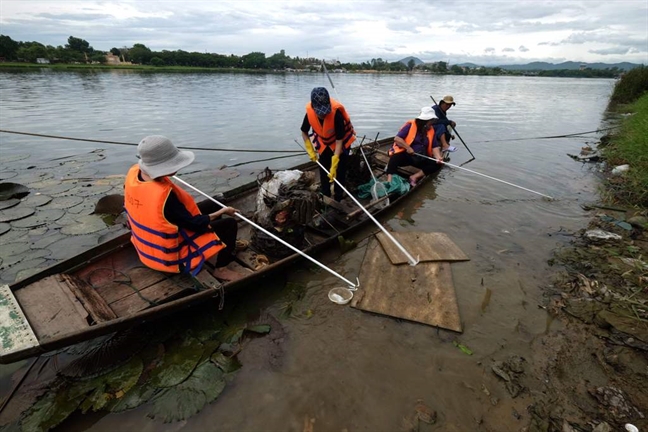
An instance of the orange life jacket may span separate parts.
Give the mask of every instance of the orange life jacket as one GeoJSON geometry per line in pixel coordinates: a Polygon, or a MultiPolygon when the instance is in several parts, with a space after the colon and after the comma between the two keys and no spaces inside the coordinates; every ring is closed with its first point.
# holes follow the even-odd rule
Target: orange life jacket
{"type": "Polygon", "coordinates": [[[306,112],[314,135],[312,141],[319,154],[321,154],[329,146],[334,152],[336,147],[335,118],[336,111],[340,110],[344,118],[345,134],[342,140],[345,149],[349,148],[355,140],[355,133],[350,118],[343,105],[331,97],[331,112],[324,117],[324,121],[321,123],[310,102],[306,106],[306,112]]]}
{"type": "Polygon", "coordinates": [[[185,272],[190,272],[194,275],[200,271],[204,262],[226,247],[212,231],[200,234],[182,229],[166,220],[164,213],[164,207],[167,199],[172,191],[193,216],[201,214],[193,198],[186,192],[177,186],[167,177],[151,181],[141,181],[138,176],[140,170],[137,164],[130,168],[125,180],[125,208],[131,231],[131,241],[135,247],[142,263],[155,270],[173,273],[179,273],[182,266],[185,272]]]}
{"type": "MultiPolygon", "coordinates": [[[[417,131],[416,120],[410,120],[403,125],[404,128],[408,124],[410,124],[410,128],[408,134],[404,140],[408,145],[411,145],[416,137],[417,131]]],[[[434,127],[430,127],[430,128],[427,132],[428,144],[426,148],[426,152],[428,157],[433,157],[432,151],[433,147],[435,134],[434,127]]],[[[394,154],[402,152],[407,150],[394,143],[389,152],[390,156],[394,154]]]]}

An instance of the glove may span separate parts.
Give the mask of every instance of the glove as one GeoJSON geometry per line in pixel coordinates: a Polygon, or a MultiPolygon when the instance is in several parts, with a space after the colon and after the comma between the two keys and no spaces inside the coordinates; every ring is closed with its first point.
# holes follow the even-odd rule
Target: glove
{"type": "Polygon", "coordinates": [[[336,178],[338,163],[339,165],[339,155],[334,154],[332,157],[331,167],[330,168],[328,178],[329,176],[330,182],[330,183],[334,183],[334,179],[336,178]]]}
{"type": "Polygon", "coordinates": [[[309,138],[305,142],[306,150],[309,156],[311,161],[316,162],[317,160],[317,155],[309,138]]]}

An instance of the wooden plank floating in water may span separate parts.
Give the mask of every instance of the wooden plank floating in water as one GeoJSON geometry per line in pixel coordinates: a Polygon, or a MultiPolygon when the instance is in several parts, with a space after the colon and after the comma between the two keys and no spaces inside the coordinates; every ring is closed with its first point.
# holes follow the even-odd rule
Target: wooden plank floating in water
{"type": "Polygon", "coordinates": [[[351,303],[354,308],[443,328],[462,333],[462,328],[456,296],[451,275],[450,264],[446,262],[436,263],[431,262],[421,263],[413,267],[392,265],[378,241],[374,239],[369,243],[359,278],[362,282],[351,303]]]}
{"type": "MultiPolygon", "coordinates": [[[[397,232],[392,234],[395,239],[402,245],[404,249],[414,257],[418,257],[420,262],[435,261],[467,261],[471,259],[445,234],[437,232],[397,232]]],[[[377,238],[388,256],[391,262],[396,265],[408,263],[408,259],[403,252],[382,232],[377,234],[377,238]]]]}

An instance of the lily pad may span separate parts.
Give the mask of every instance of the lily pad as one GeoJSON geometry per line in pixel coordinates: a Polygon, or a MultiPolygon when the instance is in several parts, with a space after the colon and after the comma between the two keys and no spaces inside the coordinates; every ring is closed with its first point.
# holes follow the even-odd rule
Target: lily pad
{"type": "Polygon", "coordinates": [[[21,422],[22,431],[47,431],[60,423],[64,420],[77,409],[82,400],[82,397],[72,398],[64,391],[57,391],[51,390],[46,393],[25,415],[21,422]]]}
{"type": "Polygon", "coordinates": [[[38,194],[34,194],[29,196],[22,201],[22,204],[28,207],[39,207],[47,204],[52,201],[52,197],[46,195],[38,194]]]}
{"type": "Polygon", "coordinates": [[[227,357],[224,353],[220,352],[216,352],[211,356],[210,360],[215,364],[225,373],[229,373],[234,372],[241,368],[242,366],[238,359],[235,357],[227,357]]]}
{"type": "Polygon", "coordinates": [[[103,214],[119,215],[124,209],[124,195],[118,194],[112,194],[100,198],[95,207],[94,213],[103,214]]]}
{"type": "Polygon", "coordinates": [[[153,408],[150,415],[161,420],[166,423],[177,421],[184,420],[199,412],[209,403],[216,399],[222,392],[226,385],[223,373],[220,369],[210,362],[205,362],[196,368],[195,372],[183,383],[172,388],[164,390],[153,402],[153,408]]]}
{"type": "Polygon", "coordinates": [[[112,412],[120,412],[135,408],[149,401],[159,389],[146,384],[142,385],[138,385],[134,387],[129,391],[125,393],[123,397],[110,401],[106,408],[108,410],[112,412]]]}
{"type": "Polygon", "coordinates": [[[16,265],[13,269],[16,273],[15,281],[19,281],[35,274],[47,268],[43,265],[47,260],[43,258],[39,258],[37,259],[33,259],[22,261],[16,265]]]}
{"type": "Polygon", "coordinates": [[[95,215],[85,215],[87,216],[82,216],[77,219],[75,224],[68,225],[61,228],[61,233],[67,235],[74,235],[87,234],[99,231],[106,228],[107,225],[105,223],[99,216],[95,215]]]}
{"type": "Polygon", "coordinates": [[[143,371],[143,364],[142,359],[138,357],[134,357],[131,361],[111,372],[86,382],[80,382],[81,389],[88,388],[92,391],[81,404],[80,407],[83,413],[87,412],[90,409],[96,411],[105,407],[110,400],[122,398],[130,389],[134,387],[143,371]]]}
{"type": "Polygon", "coordinates": [[[94,211],[95,206],[93,202],[89,200],[88,200],[66,210],[70,213],[80,215],[88,215],[93,213],[94,211]]]}
{"type": "Polygon", "coordinates": [[[11,199],[0,201],[0,210],[2,210],[10,208],[15,206],[21,202],[21,200],[17,198],[11,198],[11,199]]]}
{"type": "Polygon", "coordinates": [[[29,183],[29,186],[34,189],[52,188],[61,184],[61,180],[55,179],[51,178],[53,179],[49,179],[38,181],[33,183],[29,183]]]}
{"type": "Polygon", "coordinates": [[[56,197],[48,204],[47,209],[68,209],[84,202],[84,198],[76,196],[67,196],[65,197],[56,197]]]}
{"type": "Polygon", "coordinates": [[[245,328],[245,330],[251,332],[261,334],[266,334],[270,332],[271,330],[271,326],[269,325],[256,325],[254,326],[250,326],[245,328]]]}
{"type": "Polygon", "coordinates": [[[35,249],[39,249],[46,248],[53,243],[54,243],[67,237],[58,233],[56,233],[46,237],[42,237],[30,244],[30,246],[35,249]]]}
{"type": "Polygon", "coordinates": [[[0,223],[0,235],[4,234],[10,230],[11,228],[10,224],[6,223],[0,223]]]}
{"type": "Polygon", "coordinates": [[[15,242],[11,243],[8,243],[0,245],[0,256],[6,257],[13,256],[21,254],[30,250],[30,246],[28,242],[15,242]]]}
{"type": "Polygon", "coordinates": [[[52,253],[51,255],[51,259],[60,260],[69,258],[74,255],[86,250],[97,245],[97,240],[96,236],[90,235],[85,236],[77,236],[67,237],[61,240],[51,244],[48,248],[52,253]]]}
{"type": "Polygon", "coordinates": [[[0,181],[2,181],[10,179],[15,177],[19,174],[17,172],[5,171],[4,172],[0,172],[0,181]]]}
{"type": "Polygon", "coordinates": [[[15,207],[7,209],[0,211],[0,222],[5,222],[14,221],[29,217],[35,213],[35,209],[27,207],[15,207]]]}
{"type": "Polygon", "coordinates": [[[0,159],[0,163],[8,163],[26,159],[30,157],[32,155],[28,154],[17,154],[9,156],[4,156],[0,159]]]}
{"type": "Polygon", "coordinates": [[[85,197],[101,194],[105,194],[113,189],[113,186],[109,185],[90,185],[87,187],[85,187],[77,193],[78,196],[85,197]]]}
{"type": "Polygon", "coordinates": [[[21,184],[17,183],[5,182],[7,183],[0,183],[0,201],[4,201],[12,198],[16,198],[20,199],[26,196],[30,193],[29,188],[21,184]]]}
{"type": "Polygon", "coordinates": [[[203,344],[195,338],[187,336],[173,339],[167,344],[165,344],[166,350],[165,354],[160,365],[151,372],[151,384],[156,387],[162,388],[174,386],[184,381],[191,375],[202,356],[203,350],[203,344]]]}
{"type": "Polygon", "coordinates": [[[47,210],[40,209],[35,214],[27,218],[22,219],[12,222],[12,226],[18,228],[32,228],[48,224],[57,220],[61,218],[66,213],[62,210],[55,209],[47,210]]]}
{"type": "Polygon", "coordinates": [[[64,195],[69,191],[75,188],[76,186],[74,183],[70,182],[63,182],[63,183],[50,187],[44,189],[47,193],[48,194],[52,196],[60,196],[64,195]]]}

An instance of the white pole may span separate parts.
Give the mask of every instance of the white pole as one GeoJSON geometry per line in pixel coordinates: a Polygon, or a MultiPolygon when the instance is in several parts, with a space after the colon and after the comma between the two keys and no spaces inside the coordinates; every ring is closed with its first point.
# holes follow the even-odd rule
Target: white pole
{"type": "MultiPolygon", "coordinates": [[[[265,233],[310,261],[342,280],[350,286],[349,290],[356,290],[360,284],[358,279],[356,285],[336,272],[293,246],[265,229],[236,211],[235,215],[251,225],[265,233]]],[[[226,206],[207,194],[205,193],[176,176],[171,177],[200,194],[224,208],[226,206]]]]}
{"type": "Polygon", "coordinates": [[[454,168],[462,170],[503,183],[526,191],[548,198],[553,200],[553,197],[515,184],[493,177],[462,167],[443,161],[440,162],[436,159],[418,153],[415,155],[440,163],[450,166],[454,168]]]}

